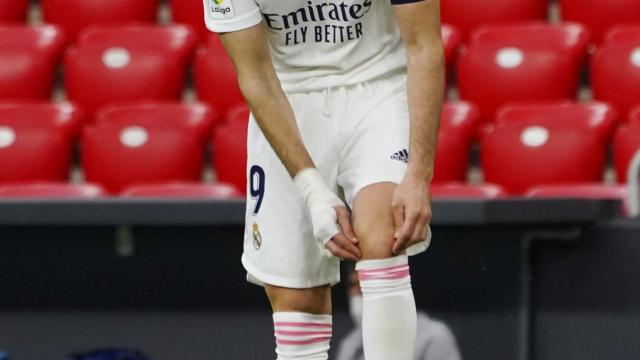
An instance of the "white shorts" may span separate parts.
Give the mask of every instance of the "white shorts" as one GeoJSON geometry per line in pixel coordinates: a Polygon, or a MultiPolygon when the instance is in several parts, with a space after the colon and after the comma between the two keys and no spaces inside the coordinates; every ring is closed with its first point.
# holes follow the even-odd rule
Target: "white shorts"
{"type": "MultiPolygon", "coordinates": [[[[353,206],[354,198],[361,189],[372,184],[384,182],[400,183],[407,169],[409,136],[409,115],[406,91],[406,74],[396,74],[384,79],[360,85],[330,89],[318,92],[288,94],[304,143],[317,167],[330,188],[341,194],[349,206],[353,206]]],[[[308,288],[337,283],[340,279],[339,259],[327,256],[314,238],[307,208],[286,169],[251,116],[248,133],[248,180],[246,222],[242,262],[248,273],[248,281],[261,285],[265,283],[288,288],[308,288]]],[[[408,250],[411,256],[427,249],[430,239],[408,250]]]]}

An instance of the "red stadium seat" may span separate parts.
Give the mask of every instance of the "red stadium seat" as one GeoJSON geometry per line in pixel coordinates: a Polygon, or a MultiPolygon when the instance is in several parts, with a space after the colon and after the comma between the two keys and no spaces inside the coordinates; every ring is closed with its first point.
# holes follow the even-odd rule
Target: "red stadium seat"
{"type": "Polygon", "coordinates": [[[136,103],[113,105],[102,108],[96,115],[96,124],[115,123],[130,125],[178,127],[193,131],[195,135],[201,139],[203,144],[209,140],[212,129],[217,120],[217,116],[214,110],[203,104],[188,104],[176,102],[142,102],[136,103]]]}
{"type": "Polygon", "coordinates": [[[581,0],[560,0],[561,11],[563,20],[579,22],[587,26],[591,31],[594,37],[594,42],[599,43],[608,29],[617,24],[636,23],[640,23],[640,2],[636,0],[591,0],[587,1],[581,0]]]}
{"type": "Polygon", "coordinates": [[[30,27],[23,25],[14,25],[2,24],[0,28],[0,99],[47,99],[51,96],[54,83],[55,70],[62,52],[65,41],[61,32],[57,27],[49,26],[30,27]]]}
{"type": "Polygon", "coordinates": [[[250,116],[250,110],[245,103],[241,103],[232,107],[227,113],[225,118],[225,122],[229,124],[235,123],[244,124],[246,125],[248,123],[250,116]]]}
{"type": "Polygon", "coordinates": [[[218,181],[231,184],[242,194],[246,194],[246,187],[247,177],[246,173],[247,161],[247,124],[237,123],[222,124],[215,130],[213,138],[213,166],[216,171],[218,181]]]}
{"type": "Polygon", "coordinates": [[[197,53],[195,61],[195,84],[197,93],[200,100],[210,103],[213,107],[219,110],[222,115],[226,117],[226,113],[234,106],[245,101],[237,83],[237,77],[234,66],[223,48],[217,35],[212,33],[207,40],[205,47],[201,48],[197,53]]]}
{"type": "Polygon", "coordinates": [[[75,39],[81,30],[93,24],[135,22],[154,22],[156,18],[159,0],[111,0],[107,1],[93,0],[42,0],[42,9],[45,22],[59,25],[63,27],[71,39],[75,39]]]}
{"type": "Polygon", "coordinates": [[[66,181],[69,175],[72,152],[71,142],[63,135],[50,129],[27,125],[9,126],[0,125],[0,175],[0,184],[51,181],[66,181]]]}
{"type": "Polygon", "coordinates": [[[28,0],[0,0],[0,22],[24,22],[27,17],[27,12],[30,1],[28,0]]]}
{"type": "Polygon", "coordinates": [[[82,198],[98,198],[106,195],[104,190],[100,186],[89,184],[52,183],[34,183],[32,184],[11,185],[5,186],[0,186],[0,199],[13,198],[73,198],[77,199],[82,198]]]}
{"type": "Polygon", "coordinates": [[[639,105],[633,108],[629,115],[627,122],[630,125],[636,125],[640,126],[640,102],[639,105]]]}
{"type": "Polygon", "coordinates": [[[588,103],[562,102],[553,102],[549,103],[515,103],[506,105],[500,109],[496,117],[495,126],[499,126],[507,124],[525,124],[530,126],[561,127],[571,128],[576,127],[593,131],[599,135],[603,142],[608,143],[614,134],[618,119],[618,114],[609,104],[596,102],[588,103]]]}
{"type": "Polygon", "coordinates": [[[441,10],[443,22],[453,25],[460,29],[465,39],[470,33],[475,28],[481,25],[496,23],[506,23],[530,20],[542,20],[546,19],[549,4],[548,0],[494,0],[490,1],[474,0],[446,0],[441,2],[441,10]]]}
{"type": "Polygon", "coordinates": [[[198,183],[170,183],[168,184],[148,185],[134,186],[127,188],[121,195],[126,197],[147,198],[187,198],[210,199],[227,199],[241,196],[232,185],[221,183],[210,184],[198,183]]]}
{"type": "Polygon", "coordinates": [[[119,123],[106,123],[85,128],[82,137],[82,163],[87,181],[100,184],[111,193],[116,193],[128,186],[136,184],[143,184],[164,183],[172,181],[199,181],[201,174],[201,167],[203,159],[203,148],[196,135],[190,131],[167,127],[135,126],[119,123]]]}
{"type": "Polygon", "coordinates": [[[469,159],[471,146],[471,141],[462,134],[456,131],[447,131],[446,128],[441,130],[439,134],[435,162],[433,183],[462,182],[466,181],[466,176],[469,163],[469,159]]]}
{"type": "Polygon", "coordinates": [[[507,196],[506,192],[499,186],[490,184],[476,185],[471,185],[460,183],[446,183],[442,184],[433,184],[431,187],[431,195],[433,199],[492,199],[501,198],[507,196]]]}
{"type": "Polygon", "coordinates": [[[203,3],[199,1],[169,0],[170,8],[171,6],[172,19],[174,23],[188,24],[199,33],[202,39],[204,39],[209,31],[206,27],[204,21],[204,12],[203,3]]]}
{"type": "Polygon", "coordinates": [[[21,101],[15,101],[13,102],[0,102],[0,126],[7,126],[11,127],[24,125],[36,128],[51,129],[58,131],[71,141],[75,140],[78,136],[84,120],[82,112],[75,106],[69,103],[55,103],[43,102],[21,101]]]}
{"type": "Polygon", "coordinates": [[[458,81],[461,98],[472,102],[478,106],[485,120],[493,119],[496,109],[509,102],[528,101],[543,101],[575,98],[577,93],[581,65],[585,58],[588,39],[586,30],[578,24],[568,24],[554,25],[539,23],[488,26],[481,28],[473,34],[470,46],[461,56],[458,66],[458,81]]]}
{"type": "Polygon", "coordinates": [[[501,185],[508,193],[519,194],[536,185],[593,182],[602,181],[605,160],[606,148],[598,136],[588,129],[556,127],[533,126],[517,123],[497,127],[489,134],[482,139],[481,150],[481,161],[486,181],[492,183],[501,185]]]}
{"type": "Polygon", "coordinates": [[[618,131],[615,137],[613,148],[614,156],[614,161],[617,177],[619,183],[624,183],[627,181],[628,171],[631,161],[636,152],[640,151],[640,125],[632,125],[628,126],[622,126],[618,131]]]}
{"type": "Polygon", "coordinates": [[[459,102],[446,102],[443,107],[440,125],[441,132],[456,133],[462,136],[462,138],[470,142],[472,142],[476,137],[478,127],[481,122],[480,114],[476,107],[472,104],[467,102],[457,101],[459,102]]]}
{"type": "Polygon", "coordinates": [[[622,116],[626,117],[631,109],[640,102],[640,26],[634,31],[614,32],[602,45],[593,57],[591,67],[591,81],[595,99],[609,102],[615,106],[622,116]]]}
{"type": "Polygon", "coordinates": [[[628,190],[626,186],[613,186],[600,183],[586,183],[587,184],[555,185],[546,185],[536,186],[528,190],[525,194],[526,197],[535,198],[570,198],[603,199],[621,200],[623,203],[623,213],[628,214],[628,206],[624,205],[628,200],[628,190]]]}
{"type": "Polygon", "coordinates": [[[194,34],[183,26],[174,26],[168,27],[135,25],[121,28],[107,27],[90,29],[82,35],[77,47],[68,52],[65,61],[65,84],[68,97],[79,105],[87,114],[92,115],[102,106],[108,104],[144,100],[177,100],[181,98],[187,62],[195,44],[194,34]]]}
{"type": "Polygon", "coordinates": [[[462,36],[459,30],[452,26],[446,24],[442,24],[442,35],[445,54],[447,73],[450,74],[453,69],[458,57],[458,53],[462,40],[462,36]]]}

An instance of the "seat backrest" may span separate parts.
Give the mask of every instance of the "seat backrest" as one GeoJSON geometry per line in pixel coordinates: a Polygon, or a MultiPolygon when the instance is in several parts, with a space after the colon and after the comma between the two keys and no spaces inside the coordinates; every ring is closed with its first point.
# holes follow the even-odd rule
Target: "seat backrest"
{"type": "Polygon", "coordinates": [[[484,27],[473,36],[474,40],[461,56],[458,65],[458,82],[461,98],[472,102],[478,106],[485,120],[491,120],[500,106],[510,102],[559,100],[576,98],[577,93],[582,55],[578,55],[586,52],[586,38],[572,33],[577,29],[575,25],[516,24],[500,26],[484,27]],[[538,33],[556,34],[572,39],[565,41],[558,41],[553,34],[548,36],[554,40],[545,41],[537,38],[538,33]],[[547,31],[532,31],[539,28],[547,31]]]}
{"type": "Polygon", "coordinates": [[[457,60],[459,50],[462,43],[462,34],[458,29],[451,25],[446,24],[442,24],[441,30],[442,34],[443,43],[445,54],[447,73],[451,73],[454,67],[457,60]]]}
{"type": "Polygon", "coordinates": [[[636,0],[592,0],[588,1],[580,0],[560,0],[560,9],[563,20],[568,21],[573,21],[581,23],[588,27],[591,31],[594,37],[595,42],[599,43],[608,29],[617,24],[634,23],[640,22],[640,3],[636,0]]]}
{"type": "Polygon", "coordinates": [[[217,34],[211,33],[206,41],[206,45],[197,52],[194,66],[195,74],[195,85],[199,100],[209,103],[215,108],[219,110],[222,116],[226,116],[226,113],[234,106],[245,101],[244,100],[237,81],[237,75],[234,67],[232,63],[221,44],[217,34]]]}
{"type": "Polygon", "coordinates": [[[239,103],[232,107],[227,113],[225,120],[226,123],[236,123],[247,124],[250,118],[250,110],[248,106],[244,103],[239,103]]]}
{"type": "Polygon", "coordinates": [[[495,120],[495,126],[499,126],[507,124],[525,124],[531,126],[560,127],[578,127],[578,128],[593,131],[599,135],[604,143],[608,143],[611,139],[613,135],[618,122],[618,115],[611,105],[599,102],[581,103],[564,101],[562,102],[534,103],[514,103],[503,106],[499,111],[495,120]]]}
{"type": "Polygon", "coordinates": [[[471,143],[470,139],[466,138],[464,134],[456,129],[451,129],[444,126],[439,132],[435,162],[434,167],[434,174],[433,183],[454,182],[465,182],[469,163],[471,143]]]}
{"type": "Polygon", "coordinates": [[[188,24],[198,33],[201,39],[205,39],[208,32],[203,19],[203,7],[202,2],[198,1],[169,0],[169,4],[171,9],[172,19],[174,23],[188,24]]]}
{"type": "Polygon", "coordinates": [[[465,38],[469,35],[472,30],[481,25],[487,24],[511,22],[517,22],[529,20],[544,20],[547,16],[549,2],[546,0],[495,0],[489,1],[467,0],[447,0],[441,2],[441,10],[443,22],[451,24],[455,26],[461,30],[465,38]]]}
{"type": "Polygon", "coordinates": [[[143,101],[138,103],[116,104],[104,107],[96,115],[96,124],[113,123],[132,125],[177,127],[192,131],[201,139],[203,144],[209,140],[212,129],[218,120],[217,113],[207,105],[200,103],[189,104],[178,102],[143,101]]]}
{"type": "Polygon", "coordinates": [[[640,101],[638,105],[631,110],[627,119],[627,123],[630,125],[639,125],[640,127],[640,101]]]}
{"type": "Polygon", "coordinates": [[[602,180],[605,162],[606,149],[599,136],[586,129],[558,127],[534,126],[517,123],[497,127],[482,139],[481,150],[481,162],[486,181],[500,185],[511,194],[519,194],[536,185],[566,183],[597,182],[602,180]]]}
{"type": "Polygon", "coordinates": [[[456,133],[462,136],[462,138],[470,142],[474,141],[481,121],[481,117],[477,108],[472,103],[461,101],[457,101],[455,102],[445,102],[443,106],[440,125],[441,132],[456,133]]]}
{"type": "Polygon", "coordinates": [[[471,34],[470,43],[486,42],[489,43],[497,43],[507,46],[549,49],[561,52],[567,52],[575,58],[577,65],[581,65],[586,59],[588,55],[588,47],[591,37],[587,28],[580,24],[567,22],[558,24],[552,24],[545,22],[532,21],[514,24],[501,24],[485,25],[480,27],[471,34]]]}
{"type": "Polygon", "coordinates": [[[629,167],[632,161],[633,156],[640,150],[640,125],[633,124],[628,126],[621,126],[618,130],[615,137],[613,146],[614,158],[614,165],[615,165],[618,182],[622,183],[626,183],[628,179],[628,175],[629,167]]]}
{"type": "Polygon", "coordinates": [[[173,127],[132,126],[120,123],[105,123],[85,128],[82,135],[82,156],[81,160],[87,181],[99,184],[111,193],[118,193],[126,187],[136,184],[145,184],[162,183],[172,181],[198,181],[201,176],[201,167],[203,159],[203,148],[199,140],[193,132],[173,127]]]}
{"type": "Polygon", "coordinates": [[[11,127],[25,125],[30,127],[48,129],[57,131],[63,136],[73,141],[77,138],[84,121],[84,117],[81,111],[74,105],[70,103],[58,103],[25,101],[14,101],[10,102],[0,102],[0,125],[11,127]]]}
{"type": "Polygon", "coordinates": [[[69,176],[72,151],[71,142],[58,132],[51,129],[23,124],[25,125],[5,126],[0,124],[0,175],[0,184],[46,181],[66,181],[69,176]]]}
{"type": "Polygon", "coordinates": [[[613,104],[623,117],[626,117],[631,109],[640,102],[640,27],[635,30],[615,33],[602,44],[593,57],[591,67],[591,82],[595,98],[613,104]]]}
{"type": "Polygon", "coordinates": [[[80,32],[87,27],[94,24],[113,23],[120,23],[136,21],[145,22],[154,22],[157,17],[159,0],[111,0],[107,1],[93,0],[42,0],[41,3],[45,22],[59,25],[63,27],[71,39],[75,39],[80,32]]]}
{"type": "Polygon", "coordinates": [[[24,25],[17,25],[1,24],[0,29],[0,99],[47,99],[51,97],[54,81],[54,76],[65,42],[64,37],[58,27],[50,26],[31,27],[24,25]]]}
{"type": "Polygon", "coordinates": [[[127,24],[112,24],[92,25],[79,34],[78,45],[89,45],[93,43],[103,46],[119,47],[133,47],[140,50],[158,51],[172,57],[183,61],[185,65],[190,62],[194,54],[197,43],[197,37],[194,31],[190,27],[183,25],[174,25],[160,26],[152,24],[136,23],[131,23],[127,24]]]}
{"type": "Polygon", "coordinates": [[[213,142],[213,168],[215,169],[218,181],[232,184],[240,194],[246,194],[247,184],[247,123],[228,123],[220,126],[214,131],[213,142]]]}
{"type": "Polygon", "coordinates": [[[29,0],[0,0],[0,21],[5,22],[23,22],[26,20],[29,3],[29,0]]]}
{"type": "Polygon", "coordinates": [[[80,106],[89,115],[93,115],[100,107],[109,104],[145,100],[179,100],[182,94],[186,67],[186,59],[194,44],[193,37],[182,31],[185,27],[179,27],[177,32],[162,28],[145,27],[152,30],[147,34],[142,26],[127,27],[119,29],[88,30],[76,47],[67,52],[65,60],[65,87],[69,98],[80,106]]]}

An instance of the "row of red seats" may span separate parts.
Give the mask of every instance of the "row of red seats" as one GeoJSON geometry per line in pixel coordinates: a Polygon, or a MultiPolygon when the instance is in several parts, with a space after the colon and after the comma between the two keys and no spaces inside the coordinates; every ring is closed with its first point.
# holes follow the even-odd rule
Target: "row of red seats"
{"type": "MultiPolygon", "coordinates": [[[[166,199],[170,198],[187,199],[229,199],[241,197],[232,186],[222,183],[213,184],[188,182],[158,184],[131,186],[119,195],[123,198],[155,198],[166,199]]],[[[25,199],[96,199],[110,196],[101,186],[92,184],[51,183],[32,183],[26,184],[0,186],[0,200],[25,199]]],[[[583,198],[620,200],[622,204],[622,213],[629,216],[630,210],[627,187],[621,186],[611,186],[600,184],[576,184],[571,185],[548,185],[538,186],[532,189],[523,196],[530,198],[583,198]]],[[[500,199],[508,196],[500,186],[490,184],[474,185],[454,183],[432,184],[430,191],[433,200],[480,199],[500,199]]]]}
{"type": "MultiPolygon", "coordinates": [[[[42,0],[41,3],[45,22],[61,25],[73,39],[83,29],[95,23],[141,21],[156,22],[159,0],[112,0],[108,1],[88,0],[42,0]]],[[[465,38],[473,29],[485,24],[547,19],[550,0],[447,0],[442,2],[441,8],[443,21],[452,24],[461,29],[465,38]]],[[[635,0],[559,0],[562,19],[581,23],[588,27],[594,36],[595,41],[599,42],[606,30],[615,25],[640,22],[640,3],[635,0]]],[[[202,3],[198,1],[170,0],[169,2],[174,22],[189,24],[203,34],[207,31],[204,27],[202,3]]],[[[0,21],[25,21],[29,0],[0,0],[0,21]]]]}
{"type": "MultiPolygon", "coordinates": [[[[81,114],[68,104],[11,103],[0,106],[0,183],[14,183],[38,181],[68,181],[74,141],[80,137],[81,163],[87,182],[102,184],[109,193],[117,193],[134,184],[174,181],[200,181],[204,150],[213,132],[213,166],[220,181],[233,184],[240,193],[246,189],[246,137],[248,110],[243,106],[236,107],[225,120],[214,127],[216,120],[212,111],[203,104],[157,103],[143,103],[107,107],[97,115],[95,124],[85,127],[80,134],[81,114]]],[[[601,182],[605,167],[608,144],[613,136],[614,162],[619,182],[624,183],[629,164],[634,153],[640,150],[640,110],[624,125],[615,130],[616,113],[606,104],[552,103],[512,105],[504,107],[494,125],[482,127],[480,114],[472,104],[462,102],[445,104],[437,153],[434,183],[465,182],[467,174],[472,144],[480,136],[481,162],[486,182],[501,185],[508,194],[521,194],[539,184],[601,182]]]]}
{"type": "MultiPolygon", "coordinates": [[[[587,60],[588,33],[580,25],[572,24],[553,25],[538,23],[487,26],[473,33],[469,46],[463,51],[457,64],[458,84],[460,97],[477,105],[485,121],[492,120],[500,106],[509,102],[572,99],[576,98],[582,66],[587,60]]],[[[64,56],[64,80],[67,96],[90,116],[105,104],[146,99],[180,99],[186,71],[192,60],[197,41],[194,33],[184,26],[161,27],[145,25],[95,27],[82,33],[78,41],[64,56]]],[[[65,42],[61,33],[52,26],[37,28],[0,26],[0,98],[47,98],[51,96],[56,65],[61,57],[65,42]]],[[[621,114],[627,114],[635,104],[640,103],[640,26],[614,28],[591,60],[591,77],[595,99],[612,103],[621,114]]],[[[195,87],[200,99],[211,104],[223,115],[235,104],[243,101],[233,67],[216,35],[211,35],[206,45],[196,52],[194,61],[195,87]]],[[[449,71],[454,67],[460,37],[453,28],[445,27],[444,32],[449,71]]]]}

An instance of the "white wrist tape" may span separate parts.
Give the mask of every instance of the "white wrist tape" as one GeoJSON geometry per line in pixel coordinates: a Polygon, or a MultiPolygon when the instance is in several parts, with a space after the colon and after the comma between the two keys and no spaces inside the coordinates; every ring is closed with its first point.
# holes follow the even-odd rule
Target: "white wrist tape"
{"type": "Polygon", "coordinates": [[[338,206],[345,206],[343,202],[330,190],[316,168],[309,168],[301,171],[293,179],[295,184],[298,188],[310,213],[313,229],[314,237],[324,246],[334,236],[341,231],[337,223],[337,215],[334,208],[338,206]]]}

